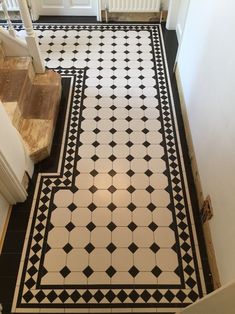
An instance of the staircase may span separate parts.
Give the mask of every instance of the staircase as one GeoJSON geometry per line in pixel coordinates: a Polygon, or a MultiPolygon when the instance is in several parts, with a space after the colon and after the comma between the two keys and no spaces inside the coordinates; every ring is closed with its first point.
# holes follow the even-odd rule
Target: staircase
{"type": "Polygon", "coordinates": [[[20,134],[24,142],[27,151],[31,159],[36,163],[44,159],[49,156],[52,144],[53,137],[58,111],[61,94],[61,79],[59,74],[48,70],[41,74],[35,74],[32,58],[28,56],[24,57],[5,57],[3,49],[0,44],[0,98],[13,124],[20,134]]]}

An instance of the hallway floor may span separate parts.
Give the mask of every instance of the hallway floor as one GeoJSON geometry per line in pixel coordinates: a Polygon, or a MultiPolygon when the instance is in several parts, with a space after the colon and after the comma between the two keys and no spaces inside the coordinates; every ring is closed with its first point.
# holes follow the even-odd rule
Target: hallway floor
{"type": "Polygon", "coordinates": [[[8,292],[4,292],[5,313],[16,313],[173,313],[195,301],[206,293],[203,269],[206,256],[201,258],[192,205],[185,167],[182,148],[169,78],[161,28],[159,25],[48,25],[37,24],[35,28],[40,39],[41,47],[47,66],[61,73],[63,86],[61,106],[51,157],[37,166],[27,201],[16,206],[17,216],[12,216],[4,247],[1,267],[5,268],[5,275],[1,273],[0,286],[11,286],[8,292]],[[24,236],[27,225],[27,230],[22,253],[22,247],[17,246],[16,239],[24,236]],[[9,254],[19,263],[9,262],[9,254]]]}

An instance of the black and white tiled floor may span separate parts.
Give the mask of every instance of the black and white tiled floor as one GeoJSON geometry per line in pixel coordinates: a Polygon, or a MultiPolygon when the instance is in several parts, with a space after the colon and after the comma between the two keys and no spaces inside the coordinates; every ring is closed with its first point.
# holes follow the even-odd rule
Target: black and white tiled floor
{"type": "Polygon", "coordinates": [[[124,313],[134,312],[173,313],[195,301],[206,293],[205,283],[194,219],[168,74],[160,25],[35,25],[40,40],[42,52],[48,67],[60,72],[68,87],[68,91],[64,121],[58,119],[58,126],[63,133],[56,171],[42,167],[38,172],[29,221],[14,294],[12,313],[124,313]]]}

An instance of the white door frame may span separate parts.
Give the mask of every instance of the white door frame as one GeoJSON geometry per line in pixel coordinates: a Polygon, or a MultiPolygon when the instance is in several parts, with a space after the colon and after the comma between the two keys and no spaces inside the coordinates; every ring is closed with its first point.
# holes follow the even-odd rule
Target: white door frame
{"type": "MultiPolygon", "coordinates": [[[[41,0],[36,1],[32,0],[28,0],[29,5],[31,10],[31,14],[33,19],[33,21],[38,20],[39,16],[40,7],[39,5],[39,1],[41,0]]],[[[97,13],[96,12],[97,21],[101,21],[101,0],[97,0],[97,7],[96,11],[97,13]]]]}

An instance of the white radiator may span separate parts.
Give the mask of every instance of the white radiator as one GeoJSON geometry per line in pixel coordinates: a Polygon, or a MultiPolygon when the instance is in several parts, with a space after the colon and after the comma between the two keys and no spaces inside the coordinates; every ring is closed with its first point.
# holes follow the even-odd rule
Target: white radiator
{"type": "Polygon", "coordinates": [[[109,0],[108,3],[108,8],[109,12],[159,12],[160,8],[161,0],[109,0]]]}
{"type": "MultiPolygon", "coordinates": [[[[8,11],[19,11],[18,1],[16,0],[5,0],[6,6],[7,4],[8,11]]],[[[1,11],[1,7],[0,5],[0,9],[1,11]]]]}

